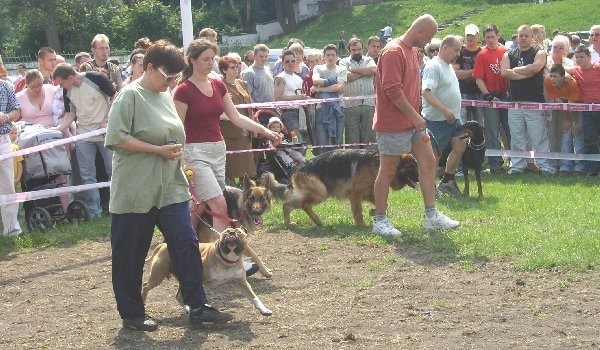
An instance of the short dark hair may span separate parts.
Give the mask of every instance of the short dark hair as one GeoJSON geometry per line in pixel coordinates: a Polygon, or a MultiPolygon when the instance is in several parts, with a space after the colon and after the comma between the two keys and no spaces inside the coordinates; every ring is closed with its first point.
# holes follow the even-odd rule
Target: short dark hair
{"type": "Polygon", "coordinates": [[[369,45],[374,41],[380,42],[381,44],[381,39],[377,36],[370,36],[367,40],[367,45],[369,45]]]}
{"type": "Polygon", "coordinates": [[[549,72],[552,74],[553,73],[559,74],[559,75],[564,77],[565,75],[565,70],[562,64],[553,64],[551,67],[549,72]]]}
{"type": "Polygon", "coordinates": [[[489,24],[487,24],[483,31],[484,35],[488,32],[494,32],[496,34],[500,33],[499,32],[499,30],[495,24],[491,23],[489,24]]]}
{"type": "Polygon", "coordinates": [[[143,60],[144,72],[146,69],[148,64],[152,63],[154,67],[163,67],[169,73],[181,72],[185,66],[185,62],[183,54],[178,47],[165,40],[158,40],[150,46],[147,50],[143,60]]]}
{"type": "Polygon", "coordinates": [[[588,48],[583,45],[579,45],[574,51],[575,54],[579,53],[583,53],[590,57],[591,57],[591,54],[589,48],[588,48]]]}
{"type": "Polygon", "coordinates": [[[56,54],[55,50],[49,47],[43,47],[39,49],[37,55],[37,59],[42,59],[48,54],[56,54]]]}
{"type": "Polygon", "coordinates": [[[326,52],[326,51],[333,50],[336,52],[336,56],[338,53],[338,49],[336,45],[334,44],[327,44],[323,49],[323,54],[327,53],[326,52]]]}
{"type": "Polygon", "coordinates": [[[294,57],[295,59],[295,55],[294,51],[288,49],[284,49],[286,50],[283,50],[280,56],[280,57],[283,62],[283,58],[290,55],[294,57]]]}
{"type": "Polygon", "coordinates": [[[77,73],[72,65],[68,63],[59,63],[55,68],[52,74],[52,77],[56,78],[60,78],[65,80],[69,78],[70,76],[74,76],[78,74],[77,73]]]}
{"type": "Polygon", "coordinates": [[[20,64],[18,64],[18,68],[22,68],[27,69],[26,65],[22,63],[20,64]]]}
{"type": "Polygon", "coordinates": [[[348,41],[347,46],[348,50],[350,47],[350,46],[354,46],[358,43],[360,43],[362,46],[362,40],[356,37],[354,38],[352,38],[348,41]]]}

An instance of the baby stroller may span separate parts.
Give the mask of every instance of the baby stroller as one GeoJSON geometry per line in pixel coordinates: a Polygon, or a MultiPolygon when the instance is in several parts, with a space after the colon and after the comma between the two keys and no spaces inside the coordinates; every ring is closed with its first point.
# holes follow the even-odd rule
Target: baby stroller
{"type": "MultiPolygon", "coordinates": [[[[277,155],[275,150],[261,152],[257,160],[257,175],[258,177],[267,172],[272,172],[278,182],[288,184],[291,180],[291,176],[293,172],[293,167],[286,165],[284,161],[277,155]]],[[[256,112],[255,117],[262,125],[267,126],[268,122],[271,117],[281,117],[280,112],[276,109],[261,109],[256,112]]],[[[290,139],[286,140],[284,139],[280,144],[276,146],[277,149],[286,148],[302,147],[306,144],[303,142],[295,142],[290,139]]],[[[270,148],[272,144],[270,140],[258,138],[257,148],[270,148]]],[[[284,129],[282,133],[287,134],[284,129]]]]}
{"type": "MultiPolygon", "coordinates": [[[[24,156],[23,173],[21,180],[23,192],[54,189],[68,184],[56,182],[59,175],[69,175],[71,171],[70,160],[65,146],[58,146],[30,154],[24,156]]],[[[51,227],[54,222],[66,219],[70,222],[82,220],[89,220],[89,212],[85,203],[75,199],[68,205],[66,213],[58,196],[37,199],[24,202],[25,216],[28,230],[45,230],[51,227]]],[[[19,148],[23,149],[62,139],[63,135],[60,131],[47,129],[40,125],[23,124],[18,143],[19,148]]]]}

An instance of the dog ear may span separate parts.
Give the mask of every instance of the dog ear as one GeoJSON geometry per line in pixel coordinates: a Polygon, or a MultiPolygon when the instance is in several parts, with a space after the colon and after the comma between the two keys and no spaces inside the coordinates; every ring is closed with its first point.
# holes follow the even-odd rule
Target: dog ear
{"type": "Polygon", "coordinates": [[[243,187],[244,191],[250,190],[252,187],[256,187],[256,183],[248,177],[248,176],[245,172],[243,179],[243,187]]]}

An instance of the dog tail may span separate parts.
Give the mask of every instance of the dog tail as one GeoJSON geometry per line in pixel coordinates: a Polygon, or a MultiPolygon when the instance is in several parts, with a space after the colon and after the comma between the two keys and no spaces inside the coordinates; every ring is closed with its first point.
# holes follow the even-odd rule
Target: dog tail
{"type": "Polygon", "coordinates": [[[160,250],[165,243],[161,243],[157,245],[150,256],[145,260],[145,263],[148,263],[152,261],[155,255],[157,255],[159,250],[160,250]]]}
{"type": "Polygon", "coordinates": [[[296,172],[292,177],[292,181],[294,189],[293,196],[293,200],[298,200],[305,201],[310,198],[307,202],[317,203],[321,202],[328,197],[328,193],[327,189],[323,183],[315,176],[300,172],[296,172]]]}
{"type": "Polygon", "coordinates": [[[289,187],[288,185],[280,183],[276,180],[274,174],[270,172],[266,172],[261,176],[260,181],[260,185],[270,191],[274,198],[281,200],[284,200],[285,194],[289,187]]]}

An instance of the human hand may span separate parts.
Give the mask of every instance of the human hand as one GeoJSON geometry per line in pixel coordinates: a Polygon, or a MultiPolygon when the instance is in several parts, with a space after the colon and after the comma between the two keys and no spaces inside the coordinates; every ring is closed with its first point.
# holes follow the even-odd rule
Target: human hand
{"type": "Polygon", "coordinates": [[[265,129],[269,132],[268,133],[264,133],[265,136],[273,142],[271,143],[275,146],[281,143],[282,138],[280,134],[269,129],[265,129]]]}
{"type": "Polygon", "coordinates": [[[424,131],[426,128],[426,123],[425,119],[421,116],[419,114],[415,113],[412,117],[411,115],[411,120],[412,124],[417,132],[424,131]]]}
{"type": "Polygon", "coordinates": [[[455,115],[454,114],[451,110],[447,109],[446,108],[443,112],[444,117],[445,117],[447,122],[451,124],[454,123],[455,119],[455,115]]]}
{"type": "Polygon", "coordinates": [[[159,147],[159,151],[156,153],[158,154],[164,158],[170,160],[177,160],[181,158],[183,154],[183,146],[180,144],[168,144],[160,146],[159,147]]]}

